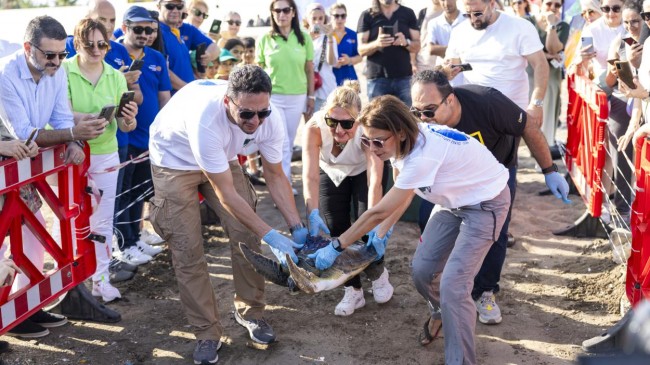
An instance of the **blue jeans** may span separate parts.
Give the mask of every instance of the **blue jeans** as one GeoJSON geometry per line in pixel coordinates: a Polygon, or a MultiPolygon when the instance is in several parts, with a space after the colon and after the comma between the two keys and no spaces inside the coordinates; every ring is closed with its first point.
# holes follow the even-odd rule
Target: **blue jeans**
{"type": "Polygon", "coordinates": [[[410,107],[412,103],[411,96],[411,76],[398,78],[383,78],[371,79],[367,81],[368,96],[370,100],[383,95],[392,95],[403,101],[406,105],[410,107]]]}
{"type": "MultiPolygon", "coordinates": [[[[514,201],[516,192],[516,180],[517,168],[513,167],[509,169],[509,176],[508,185],[510,189],[511,199],[511,203],[504,223],[498,238],[491,247],[486,256],[478,273],[474,279],[474,286],[472,292],[472,299],[477,300],[484,291],[492,291],[496,294],[499,290],[499,282],[503,264],[506,256],[507,242],[507,234],[511,217],[512,205],[514,201]]],[[[423,199],[419,213],[419,225],[422,233],[431,214],[434,204],[423,199]]]]}

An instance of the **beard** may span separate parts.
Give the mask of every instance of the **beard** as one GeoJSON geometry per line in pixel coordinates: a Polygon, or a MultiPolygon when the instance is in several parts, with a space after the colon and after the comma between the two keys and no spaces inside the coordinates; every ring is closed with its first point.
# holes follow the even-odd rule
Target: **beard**
{"type": "Polygon", "coordinates": [[[36,58],[33,51],[29,53],[29,61],[33,68],[40,72],[41,74],[46,75],[47,75],[47,71],[46,73],[48,67],[55,67],[55,69],[52,75],[58,70],[58,65],[48,62],[45,63],[45,65],[41,65],[36,58]]]}
{"type": "Polygon", "coordinates": [[[474,29],[479,30],[483,30],[487,28],[488,26],[489,25],[487,20],[483,20],[477,23],[473,22],[471,24],[474,29]]]}

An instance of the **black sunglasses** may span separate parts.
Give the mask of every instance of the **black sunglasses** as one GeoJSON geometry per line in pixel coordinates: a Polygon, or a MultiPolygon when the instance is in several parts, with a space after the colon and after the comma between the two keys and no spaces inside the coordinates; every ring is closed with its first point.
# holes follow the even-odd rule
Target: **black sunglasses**
{"type": "Polygon", "coordinates": [[[611,11],[615,13],[619,13],[620,12],[622,8],[618,5],[613,5],[615,6],[601,6],[600,8],[603,13],[608,13],[611,11]]]}
{"type": "Polygon", "coordinates": [[[154,29],[153,27],[133,26],[128,28],[134,31],[132,32],[138,35],[142,34],[143,32],[147,35],[151,35],[154,31],[154,29]]]}
{"type": "Polygon", "coordinates": [[[451,93],[443,97],[439,104],[432,104],[432,107],[429,109],[420,110],[414,107],[411,107],[410,111],[413,115],[419,119],[423,116],[427,118],[432,118],[434,117],[437,110],[445,101],[451,93]]]}
{"type": "Polygon", "coordinates": [[[550,2],[548,2],[544,4],[548,7],[553,7],[557,9],[561,8],[562,6],[562,4],[558,3],[550,2]]]}
{"type": "Polygon", "coordinates": [[[207,19],[209,16],[207,12],[204,13],[198,9],[194,8],[191,10],[194,15],[198,17],[202,17],[203,19],[207,19]]]}
{"type": "Polygon", "coordinates": [[[240,106],[236,104],[232,98],[229,98],[232,103],[239,109],[238,114],[240,119],[245,120],[250,120],[254,118],[256,114],[260,120],[260,121],[265,119],[270,116],[270,115],[272,111],[270,108],[257,111],[243,110],[242,111],[240,106]]]}
{"type": "Polygon", "coordinates": [[[383,140],[381,139],[370,139],[367,137],[362,135],[360,138],[360,141],[362,145],[369,148],[371,145],[379,149],[384,148],[384,143],[393,136],[392,135],[383,140]]]}
{"type": "Polygon", "coordinates": [[[47,52],[42,50],[34,44],[30,43],[31,45],[42,53],[46,59],[46,60],[51,61],[58,57],[59,60],[63,60],[68,56],[69,52],[65,51],[61,52],[47,52]]]}
{"type": "Polygon", "coordinates": [[[344,14],[332,14],[332,18],[333,17],[337,19],[346,19],[347,15],[348,14],[342,13],[344,14]]]}
{"type": "Polygon", "coordinates": [[[479,11],[475,12],[468,12],[463,14],[463,15],[465,18],[469,18],[473,16],[474,18],[478,18],[483,16],[484,15],[484,11],[479,11]]]}
{"type": "Polygon", "coordinates": [[[290,14],[293,9],[292,7],[287,7],[283,8],[274,8],[273,11],[274,12],[279,15],[280,13],[289,14],[290,14]]]}
{"type": "Polygon", "coordinates": [[[180,11],[186,6],[183,4],[177,4],[167,3],[164,5],[166,9],[171,11],[175,9],[179,11],[180,11]]]}
{"type": "Polygon", "coordinates": [[[644,21],[650,21],[650,12],[641,12],[640,15],[644,21]]]}
{"type": "Polygon", "coordinates": [[[97,43],[93,42],[89,42],[83,45],[83,48],[87,50],[91,50],[96,47],[98,50],[103,51],[108,49],[109,47],[108,43],[103,41],[98,41],[97,43]]]}
{"type": "Polygon", "coordinates": [[[241,21],[229,20],[228,19],[227,23],[232,26],[232,25],[241,26],[242,22],[241,21]]]}
{"type": "Polygon", "coordinates": [[[348,119],[342,120],[333,118],[328,115],[327,114],[324,118],[326,125],[331,128],[336,128],[339,123],[341,127],[346,130],[349,130],[353,128],[355,121],[354,119],[348,119]]]}

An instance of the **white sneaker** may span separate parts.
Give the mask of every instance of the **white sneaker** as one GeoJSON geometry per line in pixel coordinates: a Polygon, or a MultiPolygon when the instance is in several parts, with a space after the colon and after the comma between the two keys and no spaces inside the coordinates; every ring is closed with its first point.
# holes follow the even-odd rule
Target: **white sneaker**
{"type": "Polygon", "coordinates": [[[120,259],[130,264],[135,265],[141,265],[147,263],[152,260],[152,256],[145,254],[136,246],[132,246],[122,252],[120,259]]]}
{"type": "Polygon", "coordinates": [[[153,231],[147,230],[142,230],[141,234],[140,235],[140,239],[147,244],[153,246],[159,245],[165,242],[158,234],[153,231]]]}
{"type": "Polygon", "coordinates": [[[477,309],[479,322],[489,325],[501,323],[502,319],[500,309],[495,300],[495,297],[492,291],[486,291],[488,292],[483,292],[481,297],[477,300],[475,302],[477,309]]]}
{"type": "Polygon", "coordinates": [[[163,251],[163,248],[158,246],[155,247],[148,244],[141,240],[138,240],[136,243],[137,248],[144,254],[152,257],[158,254],[163,251]]]}
{"type": "Polygon", "coordinates": [[[385,267],[382,275],[376,280],[372,282],[372,289],[374,298],[377,303],[385,303],[389,301],[392,297],[394,290],[393,286],[389,283],[389,276],[388,272],[385,267]]]}
{"type": "Polygon", "coordinates": [[[113,286],[107,281],[103,280],[93,282],[92,293],[93,296],[101,296],[104,302],[109,302],[121,297],[119,290],[113,286]]]}
{"type": "Polygon", "coordinates": [[[343,298],[337,305],[335,309],[335,315],[342,316],[348,316],[354,313],[355,310],[361,308],[365,305],[365,301],[364,294],[362,289],[356,289],[350,285],[349,287],[345,287],[345,294],[343,298]]]}

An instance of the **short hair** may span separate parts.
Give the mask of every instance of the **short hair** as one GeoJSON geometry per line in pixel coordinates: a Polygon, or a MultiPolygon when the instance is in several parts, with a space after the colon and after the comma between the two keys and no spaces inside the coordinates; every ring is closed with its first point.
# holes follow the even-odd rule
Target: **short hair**
{"type": "Polygon", "coordinates": [[[362,104],[361,99],[359,95],[360,91],[360,85],[358,81],[354,80],[346,80],[342,86],[338,87],[330,93],[324,106],[322,109],[327,112],[331,111],[334,107],[339,107],[343,109],[352,117],[356,119],[361,110],[362,104]]]}
{"type": "Polygon", "coordinates": [[[88,43],[89,35],[92,31],[97,30],[101,33],[105,41],[108,45],[110,50],[110,43],[106,28],[102,23],[96,20],[89,18],[84,18],[75,26],[74,33],[74,39],[73,43],[75,48],[78,52],[82,47],[88,43]]]}
{"type": "Polygon", "coordinates": [[[436,69],[432,70],[424,70],[417,73],[412,77],[411,85],[415,85],[416,83],[427,84],[431,84],[435,85],[437,90],[439,91],[441,95],[447,95],[453,93],[453,88],[449,83],[447,75],[443,72],[439,70],[436,69]]]}
{"type": "Polygon", "coordinates": [[[242,41],[238,38],[232,38],[228,40],[227,40],[224,45],[223,48],[227,50],[230,50],[238,45],[242,46],[242,48],[246,48],[246,47],[242,41]]]}
{"type": "Polygon", "coordinates": [[[241,19],[241,18],[240,14],[234,11],[229,11],[226,15],[225,19],[231,20],[234,15],[235,17],[235,15],[241,19]]]}
{"type": "Polygon", "coordinates": [[[268,74],[260,67],[256,65],[242,65],[237,67],[229,74],[228,85],[226,95],[233,100],[243,93],[252,94],[266,93],[271,94],[272,88],[271,80],[268,74]]]}
{"type": "Polygon", "coordinates": [[[413,149],[420,133],[418,125],[419,121],[410,111],[408,107],[401,100],[394,96],[390,95],[384,95],[374,99],[364,107],[358,119],[363,126],[383,130],[390,131],[394,137],[400,140],[402,136],[406,137],[397,144],[396,158],[402,159],[409,155],[413,149]]]}
{"type": "Polygon", "coordinates": [[[33,19],[29,22],[25,32],[24,41],[36,46],[40,45],[42,38],[48,38],[56,40],[64,40],[67,38],[67,34],[62,24],[52,17],[44,15],[45,16],[39,16],[33,19]]]}
{"type": "Polygon", "coordinates": [[[337,2],[330,7],[329,11],[331,14],[334,10],[339,9],[343,9],[346,13],[347,15],[347,9],[345,5],[341,2],[337,2]]]}
{"type": "Polygon", "coordinates": [[[636,1],[630,0],[626,0],[623,5],[622,10],[629,9],[639,14],[642,12],[642,7],[640,3],[636,1]]]}
{"type": "Polygon", "coordinates": [[[244,48],[255,48],[256,44],[255,39],[251,37],[245,37],[241,39],[241,40],[244,45],[244,48]]]}

